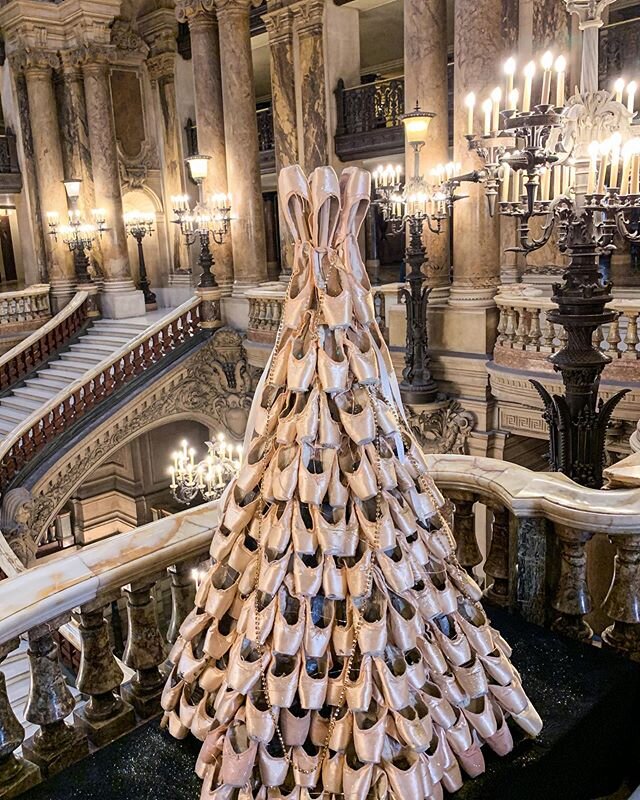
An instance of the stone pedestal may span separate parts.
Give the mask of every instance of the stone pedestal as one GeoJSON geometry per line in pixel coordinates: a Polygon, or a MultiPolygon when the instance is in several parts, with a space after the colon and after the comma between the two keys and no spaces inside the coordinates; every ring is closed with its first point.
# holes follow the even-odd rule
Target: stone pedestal
{"type": "Polygon", "coordinates": [[[201,297],[201,317],[200,328],[215,329],[222,326],[220,303],[222,296],[222,291],[218,288],[204,288],[200,287],[196,290],[196,294],[201,297]]]}
{"type": "Polygon", "coordinates": [[[267,280],[266,252],[259,157],[249,19],[250,0],[215,0],[219,28],[223,105],[232,111],[224,116],[228,182],[233,201],[233,211],[235,218],[231,223],[234,258],[234,293],[267,280]]]}
{"type": "Polygon", "coordinates": [[[104,290],[100,297],[100,307],[103,317],[117,319],[144,315],[146,311],[143,292],[131,287],[133,282],[126,280],[122,281],[111,281],[105,284],[104,290]]]}

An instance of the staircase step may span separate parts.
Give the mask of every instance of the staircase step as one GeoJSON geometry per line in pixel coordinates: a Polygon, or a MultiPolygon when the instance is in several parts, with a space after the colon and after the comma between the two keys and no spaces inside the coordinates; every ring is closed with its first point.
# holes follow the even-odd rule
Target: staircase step
{"type": "Polygon", "coordinates": [[[61,378],[56,378],[49,375],[47,369],[37,373],[37,377],[31,379],[27,379],[25,383],[28,386],[32,386],[33,388],[46,387],[53,389],[57,391],[61,390],[68,385],[69,381],[61,378]]]}
{"type": "Polygon", "coordinates": [[[87,368],[84,366],[80,366],[70,361],[65,361],[64,363],[56,362],[56,365],[49,368],[49,374],[56,379],[65,380],[67,385],[76,380],[87,372],[87,368]]]}
{"type": "Polygon", "coordinates": [[[13,392],[14,396],[36,401],[45,402],[58,394],[58,390],[49,387],[43,386],[34,387],[34,386],[17,387],[13,392]]]}
{"type": "Polygon", "coordinates": [[[114,347],[108,344],[102,344],[95,340],[90,342],[83,339],[79,342],[70,346],[70,352],[74,353],[91,355],[91,357],[96,356],[100,356],[101,360],[120,349],[119,347],[114,347]]]}
{"type": "Polygon", "coordinates": [[[10,430],[12,430],[20,423],[29,416],[31,412],[25,409],[21,412],[14,408],[7,407],[0,403],[0,419],[11,424],[10,430]]]}
{"type": "Polygon", "coordinates": [[[81,343],[93,342],[112,346],[114,350],[118,349],[129,342],[134,337],[129,335],[124,335],[118,336],[114,334],[104,334],[100,331],[95,333],[89,333],[81,337],[79,341],[81,343]]]}
{"type": "Polygon", "coordinates": [[[112,323],[101,322],[94,325],[89,333],[95,333],[96,331],[118,336],[129,336],[132,334],[137,335],[144,331],[149,326],[141,323],[120,323],[116,321],[112,323]]]}
{"type": "Polygon", "coordinates": [[[84,371],[88,371],[94,368],[103,358],[101,355],[84,353],[81,355],[70,352],[67,353],[62,353],[60,359],[65,365],[69,364],[73,364],[84,369],[84,371]]]}
{"type": "Polygon", "coordinates": [[[0,409],[13,409],[22,412],[21,418],[25,418],[44,404],[41,400],[27,398],[22,396],[9,395],[0,401],[0,409]]]}
{"type": "Polygon", "coordinates": [[[16,427],[16,423],[12,423],[7,420],[0,418],[0,437],[8,436],[15,427],[16,427]]]}

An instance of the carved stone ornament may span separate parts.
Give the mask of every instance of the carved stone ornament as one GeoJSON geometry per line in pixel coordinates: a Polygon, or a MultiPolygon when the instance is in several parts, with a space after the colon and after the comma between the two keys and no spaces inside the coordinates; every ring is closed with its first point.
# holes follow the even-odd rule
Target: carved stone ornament
{"type": "Polygon", "coordinates": [[[474,414],[464,409],[458,401],[451,399],[445,405],[432,411],[425,408],[417,414],[410,406],[408,420],[412,431],[416,436],[423,450],[428,453],[441,454],[449,453],[460,454],[468,454],[468,438],[476,424],[476,419],[474,414]]]}
{"type": "Polygon", "coordinates": [[[176,15],[178,22],[182,23],[191,21],[195,17],[199,15],[205,15],[212,18],[215,22],[215,0],[176,0],[176,15]]]}
{"type": "Polygon", "coordinates": [[[24,568],[30,567],[35,561],[37,546],[32,525],[32,517],[33,503],[31,494],[26,488],[16,488],[8,491],[3,499],[0,515],[0,530],[4,539],[24,568]]]}
{"type": "Polygon", "coordinates": [[[624,144],[631,136],[631,121],[633,116],[624,104],[617,102],[608,90],[573,95],[568,101],[563,124],[563,149],[570,153],[574,146],[577,148],[575,155],[579,158],[588,158],[588,146],[593,141],[603,141],[618,131],[624,144]]]}
{"type": "Polygon", "coordinates": [[[122,19],[115,19],[111,27],[111,44],[122,51],[133,53],[141,54],[146,58],[149,52],[149,47],[139,34],[131,27],[130,23],[122,19]]]}
{"type": "Polygon", "coordinates": [[[565,0],[568,12],[578,15],[579,21],[579,25],[582,30],[588,27],[601,27],[603,23],[602,16],[606,8],[614,2],[614,0],[565,0]]]}
{"type": "Polygon", "coordinates": [[[146,60],[148,74],[151,81],[158,81],[164,78],[174,80],[175,76],[176,53],[172,51],[166,51],[150,57],[146,60]]]}
{"type": "Polygon", "coordinates": [[[31,488],[34,496],[32,527],[41,536],[67,499],[90,472],[122,445],[146,431],[177,418],[197,419],[239,442],[243,437],[254,391],[261,371],[248,365],[242,345],[243,337],[232,329],[220,328],[191,356],[166,375],[156,379],[147,391],[140,392],[111,419],[106,420],[100,427],[82,437],[81,441],[49,469],[45,475],[38,477],[31,488]]]}
{"type": "Polygon", "coordinates": [[[126,156],[118,144],[118,160],[122,185],[130,190],[140,189],[146,184],[150,170],[156,170],[160,169],[160,164],[157,150],[154,142],[145,141],[139,155],[132,159],[126,156]]]}
{"type": "Polygon", "coordinates": [[[24,46],[12,51],[8,56],[12,69],[16,72],[28,72],[31,70],[53,70],[60,68],[60,57],[54,52],[39,49],[35,50],[27,46],[24,46]]]}

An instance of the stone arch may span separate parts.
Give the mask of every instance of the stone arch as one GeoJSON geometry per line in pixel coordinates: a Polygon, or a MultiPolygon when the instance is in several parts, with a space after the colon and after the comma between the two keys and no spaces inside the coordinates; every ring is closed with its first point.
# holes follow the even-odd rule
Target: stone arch
{"type": "MultiPolygon", "coordinates": [[[[166,259],[166,242],[167,232],[164,211],[162,201],[154,191],[146,183],[139,186],[124,189],[122,198],[124,214],[134,212],[154,215],[155,219],[153,234],[145,236],[142,243],[147,273],[151,285],[155,287],[163,283],[166,259]]],[[[134,278],[137,284],[139,278],[139,264],[137,243],[132,236],[128,236],[127,241],[129,260],[134,278]]]]}

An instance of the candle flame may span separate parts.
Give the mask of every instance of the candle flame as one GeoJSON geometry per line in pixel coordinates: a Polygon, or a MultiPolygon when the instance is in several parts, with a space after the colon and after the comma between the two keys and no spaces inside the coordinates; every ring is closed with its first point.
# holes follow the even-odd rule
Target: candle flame
{"type": "Polygon", "coordinates": [[[550,70],[553,64],[553,55],[550,51],[546,51],[543,55],[541,59],[541,64],[542,68],[546,71],[550,70]]]}

